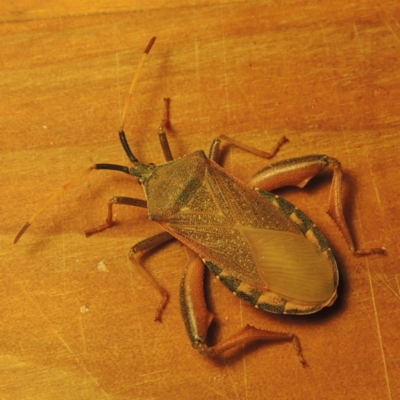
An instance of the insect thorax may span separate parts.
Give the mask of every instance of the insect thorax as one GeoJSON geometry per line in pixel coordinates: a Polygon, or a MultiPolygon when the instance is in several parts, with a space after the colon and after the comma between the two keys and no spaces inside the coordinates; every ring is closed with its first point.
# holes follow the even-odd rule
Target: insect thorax
{"type": "Polygon", "coordinates": [[[149,219],[156,221],[166,221],[173,215],[182,210],[189,201],[196,193],[197,189],[202,185],[203,178],[209,161],[204,152],[200,150],[176,160],[157,166],[151,175],[146,180],[144,184],[144,188],[148,204],[149,219]]]}

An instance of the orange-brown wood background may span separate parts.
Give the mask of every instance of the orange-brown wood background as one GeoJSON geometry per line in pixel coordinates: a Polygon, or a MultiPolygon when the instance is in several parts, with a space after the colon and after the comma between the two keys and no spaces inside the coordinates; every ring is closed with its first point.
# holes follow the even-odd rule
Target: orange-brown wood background
{"type": "MultiPolygon", "coordinates": [[[[234,1],[153,1],[149,7],[142,1],[3,1],[0,7],[0,83],[1,186],[0,272],[0,399],[400,399],[399,237],[400,7],[397,1],[234,1]],[[146,258],[146,265],[172,295],[161,324],[152,321],[159,297],[131,265],[127,257],[131,245],[161,230],[147,219],[145,209],[115,208],[118,225],[87,240],[82,231],[97,225],[105,218],[107,200],[113,195],[143,196],[139,185],[130,177],[111,172],[95,172],[62,196],[40,216],[17,245],[11,244],[16,233],[53,190],[95,162],[128,163],[117,137],[120,115],[137,61],[151,35],[158,37],[140,80],[125,128],[132,148],[142,161],[163,162],[156,135],[162,112],[162,96],[171,96],[171,146],[176,157],[200,148],[207,149],[214,137],[225,133],[267,150],[284,134],[290,139],[275,159],[324,152],[341,160],[344,168],[346,214],[360,246],[387,246],[388,256],[352,257],[331,219],[326,214],[330,177],[315,180],[306,190],[289,189],[281,192],[311,216],[328,238],[337,257],[341,276],[339,298],[335,305],[314,316],[294,317],[265,314],[240,301],[211,277],[207,277],[207,299],[218,321],[213,325],[211,342],[229,335],[247,323],[272,330],[295,332],[301,339],[309,368],[303,370],[290,344],[250,346],[234,357],[218,362],[199,355],[189,344],[180,314],[178,298],[180,275],[188,256],[182,246],[175,242],[146,258]]],[[[243,180],[266,162],[233,147],[225,153],[225,167],[243,180]]]]}

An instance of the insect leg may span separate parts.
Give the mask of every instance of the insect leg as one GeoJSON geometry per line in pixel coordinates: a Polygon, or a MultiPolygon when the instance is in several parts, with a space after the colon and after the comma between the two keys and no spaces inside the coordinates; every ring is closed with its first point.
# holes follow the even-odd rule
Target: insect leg
{"type": "Polygon", "coordinates": [[[213,140],[209,153],[209,158],[218,163],[219,151],[220,145],[222,140],[226,140],[229,144],[234,145],[255,155],[265,158],[269,159],[274,157],[278,152],[281,146],[289,140],[283,136],[276,144],[270,152],[266,152],[253,147],[235,139],[229,137],[225,135],[222,135],[217,138],[213,140]]]}
{"type": "Polygon", "coordinates": [[[160,285],[159,284],[137,259],[139,254],[145,251],[159,246],[175,238],[167,232],[163,232],[146,239],[139,242],[134,246],[132,248],[129,255],[129,258],[133,264],[137,266],[139,271],[144,278],[159,292],[162,298],[157,309],[155,317],[155,321],[161,321],[161,317],[164,310],[168,301],[169,297],[168,293],[165,288],[160,285]]]}
{"type": "MultiPolygon", "coordinates": [[[[80,174],[74,177],[51,195],[43,204],[39,209],[24,225],[20,230],[14,239],[14,243],[17,243],[21,237],[33,222],[37,216],[43,212],[49,204],[53,202],[66,190],[81,180],[92,171],[101,169],[112,170],[127,173],[125,174],[130,174],[128,167],[120,165],[102,163],[104,164],[96,164],[85,170],[80,174]]],[[[124,204],[133,205],[141,207],[147,207],[147,204],[145,200],[125,198],[120,197],[120,198],[113,198],[109,203],[109,211],[106,224],[96,228],[86,231],[86,235],[89,236],[94,233],[99,232],[111,226],[112,224],[112,204],[124,204]],[[117,200],[121,198],[121,201],[117,200]]]]}
{"type": "Polygon", "coordinates": [[[208,311],[205,300],[204,293],[204,276],[205,266],[203,261],[198,256],[194,256],[186,265],[182,278],[180,288],[180,297],[181,309],[187,332],[194,348],[196,348],[200,351],[200,346],[206,346],[205,343],[207,332],[213,318],[213,315],[208,311]]]}
{"type": "MultiPolygon", "coordinates": [[[[158,134],[161,147],[166,161],[172,161],[173,157],[168,141],[166,133],[167,130],[170,125],[169,114],[169,108],[170,98],[164,98],[164,113],[163,118],[159,127],[158,134]]],[[[123,147],[128,157],[135,166],[139,161],[134,155],[131,150],[126,137],[125,133],[122,128],[119,133],[120,140],[123,147]]],[[[129,169],[125,170],[121,169],[122,167],[117,170],[124,172],[129,173],[129,169]]],[[[117,169],[115,168],[101,168],[104,169],[117,169]]]]}
{"type": "Polygon", "coordinates": [[[173,160],[173,156],[171,151],[166,134],[166,129],[170,126],[169,113],[169,107],[170,99],[168,98],[164,98],[164,115],[162,120],[158,131],[160,144],[166,161],[171,161],[173,160]]]}
{"type": "Polygon", "coordinates": [[[340,162],[336,159],[325,155],[311,155],[282,161],[266,166],[260,170],[250,178],[249,185],[255,188],[270,191],[280,187],[289,186],[296,186],[302,188],[306,185],[309,180],[327,168],[333,170],[333,176],[330,191],[328,213],[335,222],[346,241],[351,252],[356,255],[385,254],[386,250],[383,248],[359,249],[355,248],[354,242],[343,213],[342,192],[342,170],[340,162]]]}
{"type": "Polygon", "coordinates": [[[340,162],[334,158],[328,157],[329,165],[333,170],[333,176],[330,190],[329,199],[328,213],[335,222],[339,229],[342,233],[351,251],[356,255],[362,256],[372,254],[386,254],[386,249],[382,247],[383,248],[356,249],[353,240],[343,213],[342,194],[342,171],[340,162]]]}
{"type": "Polygon", "coordinates": [[[227,339],[210,348],[203,344],[199,350],[202,354],[211,355],[215,355],[217,356],[237,347],[247,344],[262,340],[265,341],[292,341],[294,348],[299,359],[304,368],[308,365],[302,354],[300,342],[297,336],[290,333],[267,331],[247,324],[247,325],[238,332],[227,339]]]}
{"type": "Polygon", "coordinates": [[[207,332],[213,318],[213,315],[208,311],[204,296],[204,262],[198,257],[194,257],[187,265],[181,283],[180,298],[183,317],[188,334],[193,346],[203,355],[216,356],[221,356],[226,352],[246,344],[261,340],[270,341],[292,341],[296,352],[303,366],[308,365],[302,355],[300,343],[297,337],[293,334],[267,331],[248,325],[229,338],[218,343],[212,347],[207,346],[206,341],[207,332]]]}
{"type": "Polygon", "coordinates": [[[112,210],[114,205],[120,204],[139,207],[146,208],[147,206],[147,201],[145,200],[134,198],[118,196],[114,196],[109,200],[108,205],[108,212],[107,217],[105,223],[99,226],[85,231],[87,237],[111,227],[113,224],[113,215],[112,210]]]}

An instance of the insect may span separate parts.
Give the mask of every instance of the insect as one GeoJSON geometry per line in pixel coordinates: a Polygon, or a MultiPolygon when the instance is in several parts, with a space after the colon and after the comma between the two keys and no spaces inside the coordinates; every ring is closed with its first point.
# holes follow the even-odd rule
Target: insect
{"type": "MultiPolygon", "coordinates": [[[[268,154],[224,135],[213,140],[208,158],[202,149],[177,159],[173,158],[166,135],[169,124],[169,102],[165,98],[164,115],[158,134],[166,162],[160,165],[139,161],[129,147],[123,128],[126,112],[143,63],[156,39],[152,38],[145,51],[135,75],[123,113],[119,137],[126,154],[132,163],[132,167],[104,163],[96,164],[87,170],[82,175],[94,170],[113,170],[133,176],[142,184],[146,198],[114,197],[108,202],[108,215],[104,224],[86,231],[87,237],[113,226],[113,207],[118,204],[147,208],[149,219],[158,223],[162,230],[159,234],[143,240],[132,247],[129,257],[149,282],[157,289],[161,296],[155,319],[159,321],[168,300],[168,294],[138,261],[139,254],[176,238],[191,250],[192,257],[185,267],[181,283],[180,299],[183,318],[191,343],[201,354],[219,356],[244,344],[260,340],[278,340],[291,341],[302,364],[306,365],[297,335],[268,331],[248,325],[231,337],[211,347],[206,344],[207,331],[213,317],[206,307],[203,290],[204,270],[205,266],[236,296],[258,308],[272,313],[301,315],[314,313],[332,304],[336,299],[339,279],[336,261],[324,236],[307,216],[288,201],[270,192],[278,187],[291,185],[302,187],[313,177],[327,168],[333,170],[328,212],[342,233],[351,251],[356,255],[385,254],[385,248],[356,249],[342,211],[342,174],[340,161],[325,155],[314,155],[277,162],[257,171],[246,184],[234,177],[218,164],[220,146],[223,141],[265,158],[272,158],[287,140],[284,136],[268,154]]],[[[78,176],[54,194],[22,228],[15,238],[15,244],[33,221],[35,217],[69,185],[82,177],[78,176]]]]}

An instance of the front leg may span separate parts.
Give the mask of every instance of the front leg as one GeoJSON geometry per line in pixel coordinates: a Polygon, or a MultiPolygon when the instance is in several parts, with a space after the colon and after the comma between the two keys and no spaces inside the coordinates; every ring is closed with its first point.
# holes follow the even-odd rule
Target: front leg
{"type": "Polygon", "coordinates": [[[140,199],[121,196],[114,196],[109,200],[108,205],[108,211],[105,223],[101,225],[91,229],[85,231],[86,236],[88,237],[94,234],[102,231],[111,227],[114,223],[113,218],[113,206],[119,204],[138,207],[147,208],[147,201],[140,199]]]}
{"type": "Polygon", "coordinates": [[[325,155],[312,155],[281,161],[264,167],[251,177],[249,183],[251,187],[269,191],[286,186],[296,186],[302,188],[308,183],[308,181],[321,172],[326,168],[333,169],[333,174],[329,198],[328,213],[335,222],[346,241],[351,252],[356,255],[385,254],[386,250],[382,248],[358,249],[355,248],[354,242],[343,213],[342,192],[342,170],[340,162],[336,159],[325,155]]]}
{"type": "Polygon", "coordinates": [[[228,351],[234,350],[243,345],[257,341],[291,341],[293,345],[301,363],[305,366],[308,365],[302,355],[300,343],[296,335],[287,333],[268,331],[247,325],[235,334],[211,347],[206,344],[206,340],[207,332],[214,316],[208,311],[204,296],[204,271],[205,267],[203,261],[197,256],[188,262],[183,275],[181,283],[180,294],[181,309],[186,328],[193,347],[197,349],[201,354],[209,356],[222,356],[228,351]]]}

